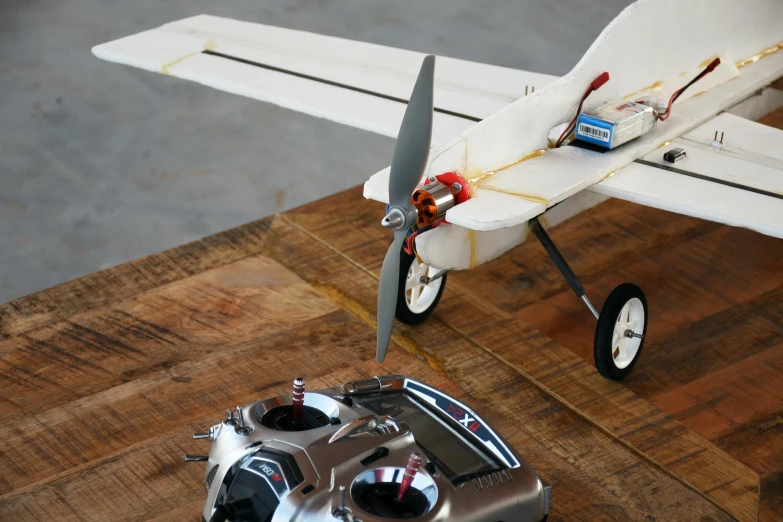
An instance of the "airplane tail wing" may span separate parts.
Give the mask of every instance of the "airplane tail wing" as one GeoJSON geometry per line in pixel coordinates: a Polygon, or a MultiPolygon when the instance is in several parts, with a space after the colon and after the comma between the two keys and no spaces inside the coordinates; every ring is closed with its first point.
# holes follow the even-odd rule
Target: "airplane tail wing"
{"type": "MultiPolygon", "coordinates": [[[[425,53],[416,52],[271,26],[205,15],[199,15],[97,46],[92,51],[99,58],[181,78],[391,137],[396,137],[409,96],[425,53]]],[[[552,76],[439,56],[436,68],[433,146],[441,144],[518,98],[555,80],[552,76]]]]}

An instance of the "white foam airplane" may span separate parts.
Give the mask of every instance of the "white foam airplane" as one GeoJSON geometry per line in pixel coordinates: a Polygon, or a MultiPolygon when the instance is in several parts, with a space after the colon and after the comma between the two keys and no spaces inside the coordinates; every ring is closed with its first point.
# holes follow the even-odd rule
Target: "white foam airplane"
{"type": "Polygon", "coordinates": [[[384,360],[394,317],[411,324],[424,320],[437,305],[449,270],[471,268],[495,258],[524,241],[532,230],[575,291],[596,317],[595,361],[601,375],[618,380],[630,372],[640,355],[647,324],[647,302],[640,288],[628,282],[613,290],[598,315],[576,277],[545,231],[610,196],[783,238],[783,132],[750,121],[783,104],[783,92],[767,87],[783,74],[783,12],[781,0],[742,2],[731,0],[641,0],[628,7],[608,25],[574,68],[562,78],[442,57],[435,60],[420,53],[298,31],[204,15],[189,18],[95,47],[92,52],[100,58],[186,79],[389,136],[399,136],[391,167],[374,175],[364,185],[364,196],[390,205],[382,225],[394,229],[394,240],[384,262],[379,283],[378,360],[384,360]],[[642,102],[643,117],[618,122],[616,126],[576,121],[576,115],[601,115],[595,109],[607,102],[627,108],[622,100],[642,102]],[[559,147],[576,127],[576,135],[603,147],[578,146],[580,139],[559,147]],[[686,157],[675,165],[663,159],[673,149],[684,149],[686,157]],[[630,136],[636,139],[609,149],[630,136]]]}

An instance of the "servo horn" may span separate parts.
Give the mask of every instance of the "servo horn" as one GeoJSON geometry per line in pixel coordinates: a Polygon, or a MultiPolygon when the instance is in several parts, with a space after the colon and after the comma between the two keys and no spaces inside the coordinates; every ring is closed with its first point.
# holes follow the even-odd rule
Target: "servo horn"
{"type": "Polygon", "coordinates": [[[397,501],[402,501],[405,495],[409,489],[418,471],[421,464],[422,458],[421,453],[415,452],[410,455],[399,490],[397,497],[397,501]]]}

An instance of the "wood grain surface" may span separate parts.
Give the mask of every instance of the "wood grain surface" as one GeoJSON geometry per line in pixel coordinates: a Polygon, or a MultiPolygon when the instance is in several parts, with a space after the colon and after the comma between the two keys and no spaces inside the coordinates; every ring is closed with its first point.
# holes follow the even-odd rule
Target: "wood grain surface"
{"type": "MultiPolygon", "coordinates": [[[[621,383],[605,381],[592,367],[593,318],[572,294],[538,243],[530,241],[475,270],[450,274],[443,300],[431,319],[415,328],[396,324],[386,363],[374,360],[377,277],[391,235],[378,226],[384,208],[362,198],[359,187],[291,211],[76,280],[0,306],[0,520],[198,520],[205,497],[203,464],[183,462],[183,453],[203,453],[208,443],[190,438],[232,407],[286,391],[295,377],[303,374],[313,389],[378,374],[403,374],[428,382],[476,409],[553,485],[551,520],[783,520],[783,241],[612,199],[553,230],[551,235],[582,279],[597,308],[616,284],[634,280],[646,290],[651,312],[645,353],[631,376],[621,383]]],[[[763,120],[783,127],[783,110],[763,120]]]]}

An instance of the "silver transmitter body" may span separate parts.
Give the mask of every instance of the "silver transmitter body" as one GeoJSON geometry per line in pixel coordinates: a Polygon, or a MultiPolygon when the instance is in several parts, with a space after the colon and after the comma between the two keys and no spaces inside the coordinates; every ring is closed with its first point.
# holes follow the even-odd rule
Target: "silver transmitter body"
{"type": "Polygon", "coordinates": [[[537,522],[547,519],[551,489],[536,473],[480,416],[457,400],[436,389],[403,376],[389,376],[349,382],[337,387],[304,393],[304,402],[295,405],[290,394],[269,398],[239,408],[207,433],[193,435],[212,442],[208,457],[186,457],[190,460],[205,460],[207,500],[202,513],[204,522],[240,521],[253,522],[383,522],[399,519],[415,519],[422,522],[537,522]],[[411,461],[421,467],[409,474],[411,461]],[[292,412],[295,406],[300,408],[293,422],[292,412]]]}

